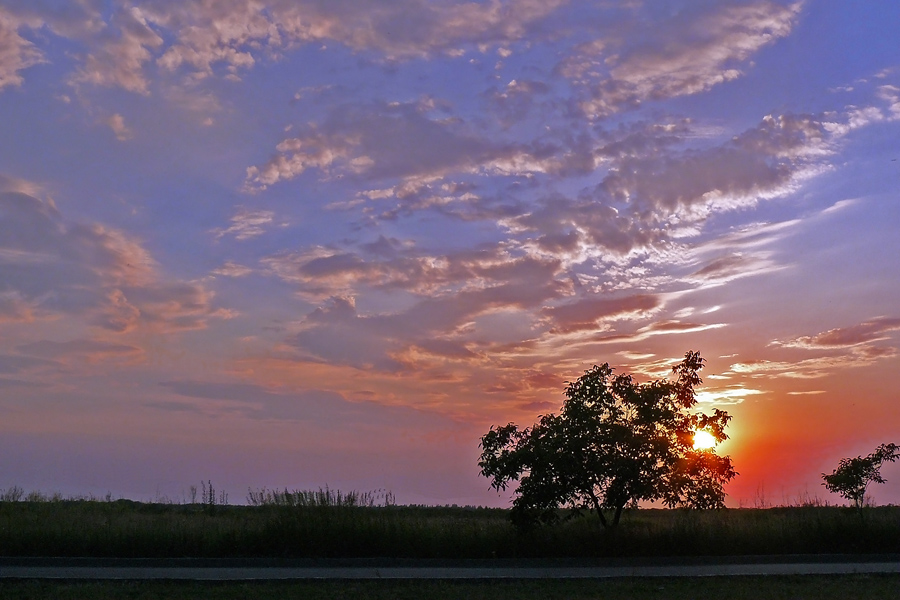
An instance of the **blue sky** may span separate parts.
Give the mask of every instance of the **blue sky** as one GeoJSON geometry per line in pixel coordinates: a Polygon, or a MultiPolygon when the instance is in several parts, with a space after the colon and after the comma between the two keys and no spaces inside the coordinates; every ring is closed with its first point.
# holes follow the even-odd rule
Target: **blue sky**
{"type": "MultiPolygon", "coordinates": [[[[827,498],[819,478],[839,461],[900,437],[897,384],[900,274],[898,186],[900,182],[900,5],[886,1],[604,1],[528,0],[70,1],[0,0],[0,458],[6,486],[148,498],[180,498],[188,487],[208,478],[238,501],[247,487],[392,489],[401,502],[504,504],[476,474],[477,440],[492,424],[529,421],[560,406],[564,383],[602,361],[643,378],[661,377],[690,348],[707,358],[703,405],[725,407],[735,416],[726,446],[741,474],[730,487],[729,504],[752,503],[762,489],[777,502],[808,492],[827,498]]],[[[887,471],[888,484],[873,491],[878,502],[900,502],[900,479],[887,471]]]]}

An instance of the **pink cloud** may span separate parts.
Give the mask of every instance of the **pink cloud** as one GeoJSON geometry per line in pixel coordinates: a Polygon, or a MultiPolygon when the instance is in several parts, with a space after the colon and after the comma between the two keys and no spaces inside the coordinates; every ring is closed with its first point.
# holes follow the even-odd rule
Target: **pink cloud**
{"type": "Polygon", "coordinates": [[[241,207],[234,216],[231,217],[231,225],[225,229],[218,229],[214,230],[217,239],[227,236],[232,236],[239,241],[245,241],[259,236],[264,234],[268,228],[275,224],[275,212],[267,210],[251,210],[241,207]]]}
{"type": "Polygon", "coordinates": [[[646,294],[641,294],[617,298],[595,297],[582,299],[575,302],[544,308],[541,312],[552,320],[553,326],[549,333],[566,333],[585,330],[596,330],[600,327],[599,322],[604,320],[611,319],[625,318],[629,316],[645,314],[659,307],[661,302],[659,297],[646,294]]]}
{"type": "Polygon", "coordinates": [[[789,34],[803,4],[799,2],[786,6],[767,0],[744,4],[728,4],[711,9],[685,10],[673,18],[657,23],[652,33],[639,26],[627,36],[610,35],[608,40],[595,40],[579,46],[573,54],[560,63],[558,70],[563,76],[588,87],[588,98],[580,102],[580,109],[590,117],[604,117],[627,108],[634,108],[645,102],[698,93],[742,76],[741,68],[760,49],[789,34]]]}
{"type": "Polygon", "coordinates": [[[839,370],[869,366],[879,361],[896,357],[898,353],[896,348],[888,347],[862,346],[851,347],[848,352],[840,355],[811,358],[792,362],[764,360],[749,360],[730,365],[730,373],[747,374],[753,377],[770,376],[777,376],[802,379],[812,379],[826,377],[839,370]]]}
{"type": "Polygon", "coordinates": [[[21,18],[16,16],[0,7],[0,91],[9,86],[19,86],[23,81],[22,71],[32,66],[45,61],[44,57],[34,44],[21,36],[18,30],[23,27],[36,25],[35,21],[21,18]]]}
{"type": "Polygon", "coordinates": [[[110,128],[116,136],[119,141],[125,141],[133,137],[133,133],[129,127],[126,124],[123,116],[117,113],[109,117],[105,122],[110,128]]]}
{"type": "Polygon", "coordinates": [[[815,349],[850,348],[877,341],[881,341],[889,338],[892,332],[900,330],[900,318],[879,317],[850,327],[837,328],[812,336],[803,336],[784,342],[776,342],[781,346],[794,348],[815,349]]]}
{"type": "Polygon", "coordinates": [[[452,172],[471,172],[480,170],[485,164],[512,158],[520,152],[512,144],[499,144],[471,133],[463,124],[429,117],[418,103],[364,106],[344,106],[336,108],[322,124],[308,127],[298,136],[286,139],[277,145],[278,154],[264,165],[249,167],[247,173],[247,189],[263,189],[279,181],[292,179],[312,168],[319,170],[324,177],[340,174],[356,175],[368,179],[401,178],[436,178],[452,172]]]}
{"type": "Polygon", "coordinates": [[[104,23],[98,30],[81,36],[90,49],[84,59],[84,63],[71,78],[73,84],[88,84],[106,87],[119,87],[125,90],[145,95],[149,94],[149,83],[143,68],[153,57],[152,52],[164,45],[164,40],[151,26],[141,8],[134,5],[114,12],[108,24],[104,23]]]}
{"type": "Polygon", "coordinates": [[[456,2],[435,4],[419,0],[400,0],[389,2],[362,0],[351,3],[324,0],[276,1],[267,3],[265,8],[246,0],[232,0],[217,3],[215,7],[200,2],[154,3],[154,20],[176,33],[176,41],[159,60],[167,68],[189,65],[199,71],[209,73],[213,64],[223,62],[232,70],[252,65],[260,47],[274,54],[299,44],[334,41],[357,51],[373,50],[391,59],[406,59],[445,52],[470,44],[494,44],[520,39],[528,33],[531,27],[563,4],[566,0],[526,0],[492,1],[484,4],[456,2]]]}
{"type": "Polygon", "coordinates": [[[144,351],[140,348],[132,345],[86,339],[78,339],[65,342],[57,342],[44,340],[18,346],[17,350],[24,355],[48,359],[65,363],[71,361],[85,361],[91,363],[114,361],[134,362],[141,359],[144,351]]]}
{"type": "Polygon", "coordinates": [[[208,319],[230,316],[212,307],[212,292],[197,283],[166,280],[159,272],[158,265],[142,246],[123,232],[100,225],[67,222],[52,203],[23,193],[0,192],[0,276],[6,287],[0,300],[0,318],[15,320],[47,319],[62,315],[84,317],[87,323],[116,332],[125,332],[140,328],[160,332],[204,328],[208,319]]]}

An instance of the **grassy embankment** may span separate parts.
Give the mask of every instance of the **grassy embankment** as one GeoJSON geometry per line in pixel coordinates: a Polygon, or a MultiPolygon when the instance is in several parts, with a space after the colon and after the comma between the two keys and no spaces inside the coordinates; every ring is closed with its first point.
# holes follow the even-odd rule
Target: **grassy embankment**
{"type": "Polygon", "coordinates": [[[374,496],[325,491],[281,493],[259,491],[247,498],[257,505],[239,506],[221,504],[212,494],[202,502],[183,504],[141,503],[125,500],[70,500],[32,495],[30,500],[0,501],[0,556],[187,557],[313,557],[488,558],[563,557],[698,556],[809,553],[900,553],[900,506],[868,508],[862,516],[848,508],[824,506],[804,506],[712,511],[634,510],[625,515],[618,531],[606,532],[590,514],[522,534],[509,524],[505,509],[449,507],[396,506],[382,496],[380,505],[374,496]]]}

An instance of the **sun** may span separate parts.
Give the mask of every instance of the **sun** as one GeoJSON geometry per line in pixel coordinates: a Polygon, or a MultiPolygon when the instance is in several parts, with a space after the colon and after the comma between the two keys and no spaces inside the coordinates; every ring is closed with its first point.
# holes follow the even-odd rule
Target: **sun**
{"type": "Polygon", "coordinates": [[[707,431],[700,430],[700,431],[695,432],[694,437],[693,449],[698,450],[713,449],[717,443],[715,437],[707,431]]]}

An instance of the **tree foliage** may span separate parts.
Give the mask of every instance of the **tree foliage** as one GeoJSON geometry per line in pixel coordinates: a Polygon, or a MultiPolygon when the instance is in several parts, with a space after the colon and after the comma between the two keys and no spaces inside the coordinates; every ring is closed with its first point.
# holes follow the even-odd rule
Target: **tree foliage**
{"type": "Polygon", "coordinates": [[[823,473],[823,485],[831,492],[836,493],[853,502],[854,506],[859,510],[863,508],[865,501],[866,489],[870,483],[885,483],[885,479],[880,475],[880,467],[886,462],[893,462],[900,458],[900,447],[892,443],[879,445],[874,452],[864,457],[848,458],[841,459],[837,468],[830,475],[823,473]]]}
{"type": "Polygon", "coordinates": [[[698,352],[687,352],[682,362],[673,367],[674,379],[637,383],[630,374],[615,375],[609,365],[595,366],[576,381],[568,384],[560,414],[543,415],[535,425],[521,430],[513,423],[493,428],[481,438],[480,470],[496,490],[506,489],[513,481],[518,483],[511,516],[519,525],[556,520],[558,507],[594,511],[607,529],[618,525],[624,507],[643,501],[661,501],[672,507],[718,508],[724,506],[723,485],[737,475],[729,458],[716,455],[714,451],[692,449],[694,432],[706,429],[719,443],[728,438],[724,431],[731,417],[725,412],[715,408],[710,415],[695,411],[695,389],[702,381],[698,374],[704,361],[698,352]],[[603,511],[613,511],[608,519],[603,511]]]}

